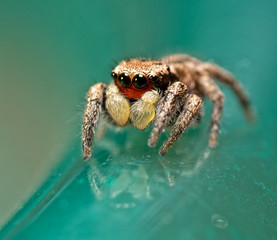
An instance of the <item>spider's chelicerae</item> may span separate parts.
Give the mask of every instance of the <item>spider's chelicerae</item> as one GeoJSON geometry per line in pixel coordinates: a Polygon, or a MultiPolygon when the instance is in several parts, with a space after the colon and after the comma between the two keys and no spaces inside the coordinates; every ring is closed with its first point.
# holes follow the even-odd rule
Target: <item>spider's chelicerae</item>
{"type": "Polygon", "coordinates": [[[83,159],[86,160],[90,158],[92,151],[92,145],[94,134],[94,129],[99,119],[100,113],[113,124],[116,126],[124,126],[128,124],[132,124],[140,130],[144,130],[150,122],[153,122],[153,129],[147,144],[151,147],[155,146],[162,131],[167,127],[172,127],[170,134],[160,149],[160,154],[164,156],[183,132],[190,126],[194,119],[200,119],[202,111],[202,99],[205,95],[213,103],[213,109],[211,119],[209,143],[210,147],[215,148],[218,136],[221,116],[224,103],[224,95],[215,83],[214,79],[218,80],[226,84],[232,88],[238,97],[247,117],[251,118],[251,111],[249,101],[241,86],[230,73],[216,65],[211,63],[201,61],[188,55],[180,54],[165,57],[157,61],[138,59],[132,59],[120,62],[112,71],[112,75],[114,82],[107,87],[104,83],[98,83],[89,88],[87,99],[87,104],[84,115],[82,131],[83,159]]]}

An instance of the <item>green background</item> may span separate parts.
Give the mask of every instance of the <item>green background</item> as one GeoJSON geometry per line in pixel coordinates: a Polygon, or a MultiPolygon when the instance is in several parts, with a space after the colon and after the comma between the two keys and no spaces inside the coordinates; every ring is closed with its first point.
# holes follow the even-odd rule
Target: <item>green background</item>
{"type": "Polygon", "coordinates": [[[21,239],[213,239],[277,239],[277,179],[276,175],[277,143],[276,73],[277,37],[277,1],[239,0],[222,1],[218,0],[180,1],[60,1],[5,1],[0,2],[0,156],[0,224],[2,228],[0,238],[21,239]],[[110,72],[115,63],[127,57],[145,57],[158,58],[170,53],[188,53],[207,61],[213,61],[233,72],[244,86],[252,101],[258,119],[250,125],[246,122],[236,98],[229,89],[221,85],[226,98],[218,149],[214,150],[207,148],[211,104],[206,100],[205,115],[199,126],[186,132],[166,157],[158,156],[158,147],[149,150],[146,143],[151,129],[144,132],[128,127],[120,131],[110,128],[104,137],[95,142],[93,160],[88,164],[82,164],[80,149],[80,129],[86,93],[90,85],[100,82],[110,83],[110,72]]]}

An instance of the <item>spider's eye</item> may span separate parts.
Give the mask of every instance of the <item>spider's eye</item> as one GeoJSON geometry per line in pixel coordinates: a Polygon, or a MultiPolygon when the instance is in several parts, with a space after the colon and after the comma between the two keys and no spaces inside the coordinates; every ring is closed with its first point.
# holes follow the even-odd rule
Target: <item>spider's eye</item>
{"type": "Polygon", "coordinates": [[[153,83],[157,82],[158,78],[159,77],[155,75],[151,75],[149,78],[152,83],[153,83]]]}
{"type": "Polygon", "coordinates": [[[112,72],[111,75],[114,80],[116,80],[117,76],[118,75],[114,72],[112,72]]]}
{"type": "Polygon", "coordinates": [[[128,74],[127,73],[123,73],[119,75],[118,80],[119,84],[123,87],[129,87],[131,84],[131,80],[128,74]]]}
{"type": "Polygon", "coordinates": [[[136,74],[138,75],[135,75],[132,81],[132,82],[134,86],[135,87],[141,89],[139,88],[143,88],[148,85],[147,79],[144,75],[140,74],[136,74]]]}

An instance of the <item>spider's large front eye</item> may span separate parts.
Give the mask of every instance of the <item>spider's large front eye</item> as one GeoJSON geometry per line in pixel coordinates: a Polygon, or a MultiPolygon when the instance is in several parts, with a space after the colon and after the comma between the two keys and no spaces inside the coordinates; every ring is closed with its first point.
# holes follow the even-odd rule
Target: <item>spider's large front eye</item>
{"type": "Polygon", "coordinates": [[[141,89],[139,88],[143,88],[147,86],[148,82],[147,83],[147,79],[144,75],[140,74],[137,74],[139,75],[135,75],[132,81],[132,82],[134,86],[135,87],[141,89]]]}
{"type": "Polygon", "coordinates": [[[131,84],[131,80],[128,74],[127,73],[123,73],[119,75],[118,80],[119,84],[123,87],[129,87],[131,84]]]}

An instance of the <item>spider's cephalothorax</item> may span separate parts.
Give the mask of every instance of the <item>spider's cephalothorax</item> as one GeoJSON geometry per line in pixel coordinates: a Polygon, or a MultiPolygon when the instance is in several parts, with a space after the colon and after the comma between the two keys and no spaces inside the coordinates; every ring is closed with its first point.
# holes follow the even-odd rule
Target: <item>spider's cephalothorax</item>
{"type": "Polygon", "coordinates": [[[168,65],[159,61],[142,60],[136,59],[132,59],[130,60],[121,62],[112,72],[112,77],[114,78],[115,82],[121,93],[125,96],[130,99],[140,99],[144,93],[154,88],[165,90],[171,81],[172,82],[174,79],[172,73],[171,73],[168,65]]]}
{"type": "Polygon", "coordinates": [[[214,64],[203,62],[190,56],[182,54],[168,56],[157,61],[137,59],[132,59],[121,62],[116,68],[112,70],[112,75],[114,82],[107,87],[104,83],[99,83],[92,86],[88,92],[87,103],[84,116],[82,133],[83,153],[84,160],[90,159],[93,139],[94,130],[101,112],[113,124],[117,126],[124,126],[130,123],[141,130],[145,129],[149,123],[153,121],[153,128],[148,143],[149,146],[155,146],[163,129],[172,125],[172,131],[160,150],[161,155],[167,154],[167,152],[182,133],[188,128],[194,119],[201,117],[202,103],[202,99],[205,95],[210,99],[213,105],[212,120],[211,120],[209,145],[214,148],[216,145],[219,129],[220,119],[224,102],[224,95],[214,82],[214,78],[230,86],[237,95],[245,111],[247,117],[251,118],[252,114],[250,107],[249,101],[241,86],[230,73],[214,64]]]}

